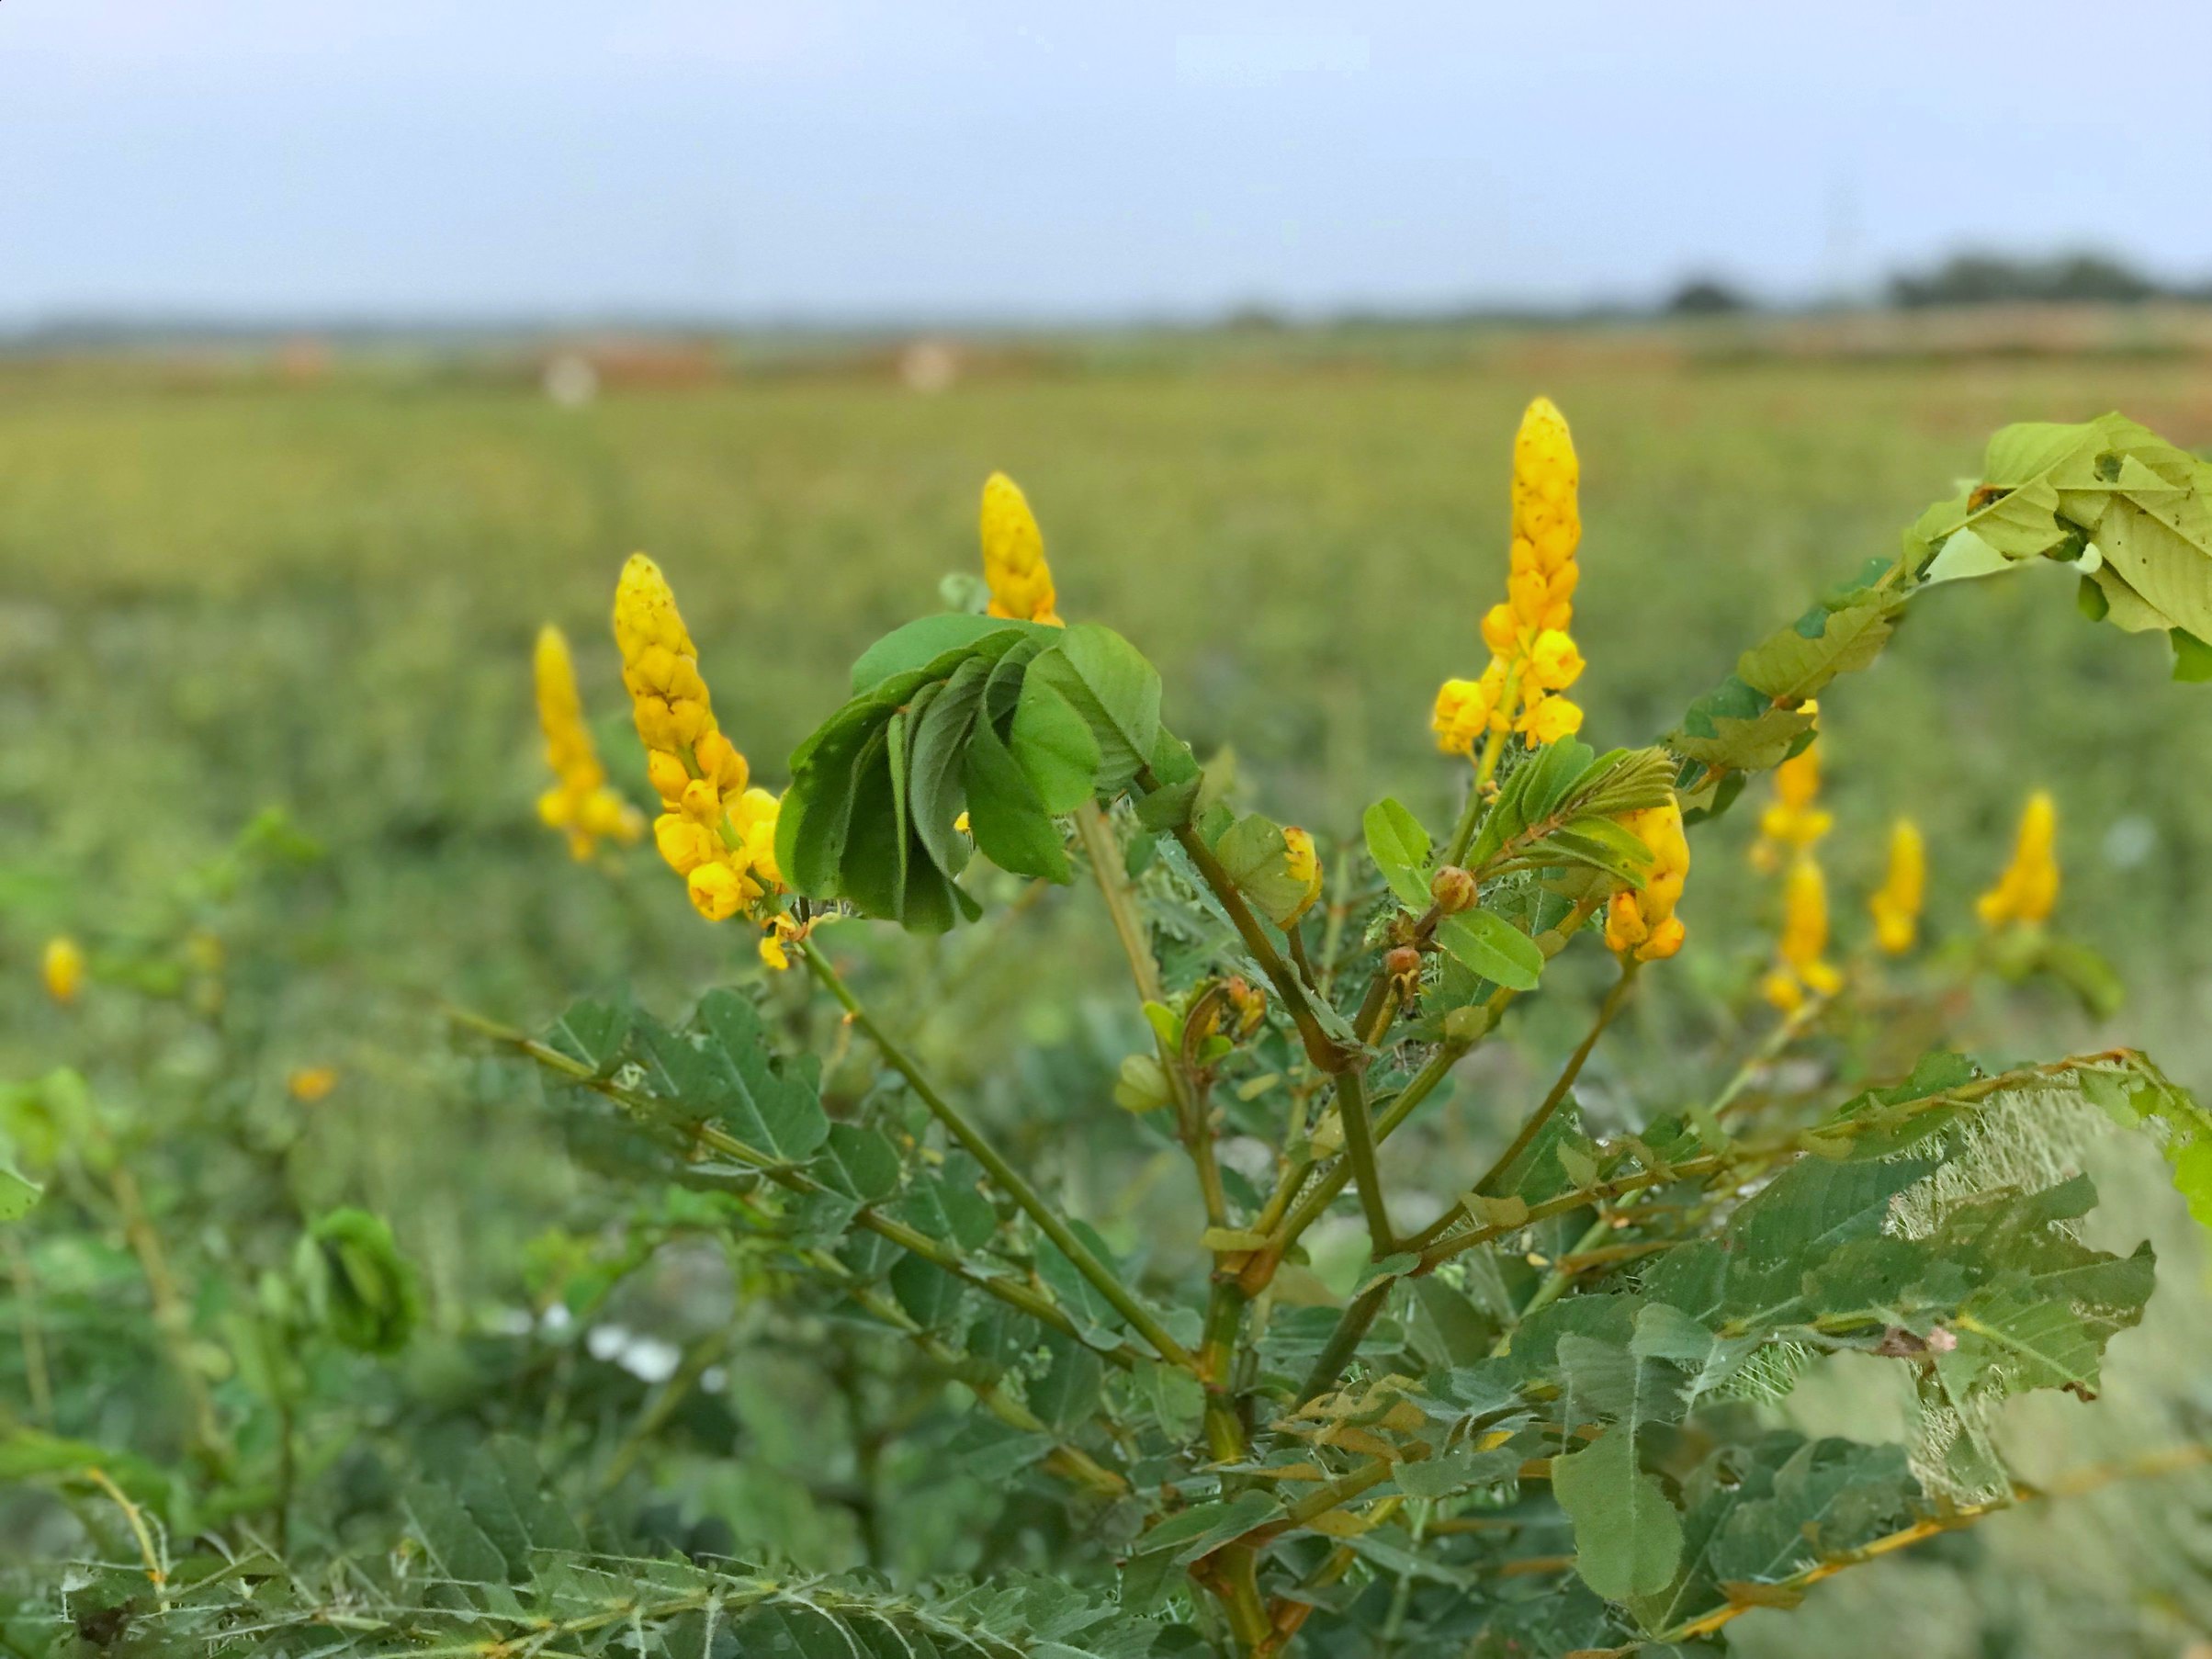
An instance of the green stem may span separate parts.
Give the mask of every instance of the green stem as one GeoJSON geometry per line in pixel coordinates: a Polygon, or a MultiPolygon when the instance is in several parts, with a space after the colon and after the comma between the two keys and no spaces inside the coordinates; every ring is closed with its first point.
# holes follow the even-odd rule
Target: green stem
{"type": "Polygon", "coordinates": [[[1315,1362],[1296,1398],[1301,1405],[1332,1388],[1386,1304],[1395,1280],[1383,1276],[1349,1304],[1315,1362]]]}
{"type": "Polygon", "coordinates": [[[1196,1372],[1195,1359],[1077,1235],[963,1112],[954,1106],[866,1010],[812,940],[804,940],[796,946],[814,974],[943,1127],[982,1165],[991,1179],[1021,1207],[1036,1226],[1161,1358],[1196,1372]]]}
{"type": "MultiPolygon", "coordinates": [[[[1458,821],[1442,863],[1450,865],[1462,865],[1479,823],[1484,791],[1490,783],[1501,760],[1507,732],[1494,728],[1487,735],[1466,804],[1458,821]]],[[[1520,670],[1518,664],[1506,679],[1499,706],[1510,710],[1518,691],[1520,670]]]]}
{"type": "Polygon", "coordinates": [[[1369,1230],[1372,1258],[1378,1262],[1392,1253],[1395,1245],[1376,1157],[1375,1141],[1360,1074],[1354,1068],[1340,1075],[1337,1090],[1338,1113],[1344,1134],[1347,1159],[1357,1183],[1358,1194],[1369,1230]]]}

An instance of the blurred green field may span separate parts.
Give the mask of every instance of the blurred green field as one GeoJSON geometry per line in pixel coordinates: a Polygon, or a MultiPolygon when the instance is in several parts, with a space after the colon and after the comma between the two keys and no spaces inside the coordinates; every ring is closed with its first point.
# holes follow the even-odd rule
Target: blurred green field
{"type": "MultiPolygon", "coordinates": [[[[1272,811],[1341,832],[1379,788],[1439,806],[1458,778],[1430,753],[1423,722],[1436,681],[1481,665],[1475,621],[1501,587],[1507,440],[1527,396],[1546,389],[1568,411],[1584,459],[1587,538],[1576,628],[1592,666],[1583,686],[1597,741],[1642,741],[1816,586],[1893,548],[1901,525],[1975,465],[1985,434],[2009,419],[2074,419],[2118,406],[2185,445],[2212,439],[2212,386],[2185,361],[1680,368],[1584,356],[1441,367],[1256,364],[986,381],[924,397],[876,379],[798,379],[610,395],[581,412],[555,408],[533,390],[368,382],[191,389],[15,377],[0,380],[0,691],[16,736],[0,775],[0,852],[12,874],[6,943],[20,970],[48,931],[117,929],[263,805],[281,804],[332,849],[331,948],[347,960],[526,1015],[592,977],[658,963],[670,990],[709,972],[719,942],[640,860],[635,904],[579,879],[529,815],[540,778],[525,674],[529,635],[546,618],[567,626],[618,774],[643,794],[604,627],[615,571],[630,548],[652,550],[678,585],[721,708],[763,776],[837,698],[851,657],[974,561],[974,498],[988,468],[1012,471],[1039,507],[1068,614],[1112,620],[1163,666],[1170,720],[1203,748],[1232,739],[1272,811]]],[[[2070,922],[2129,969],[2139,999],[2126,1024],[2211,1083],[2212,913],[2203,757],[2212,752],[2212,701],[2168,684],[2159,644],[2116,638],[2075,615],[2066,576],[2042,573],[1929,600],[1874,674],[1848,683],[1825,713],[1840,890],[1863,885],[1887,814],[1910,809],[1932,833],[1937,916],[1957,922],[1998,861],[2018,795],[2042,782],[2062,797],[2070,922]]]]}
{"type": "MultiPolygon", "coordinates": [[[[0,373],[0,948],[17,991],[0,1018],[0,1075],[23,1078],[66,1060],[128,1088],[140,1033],[96,1006],[56,1010],[34,990],[41,941],[67,930],[100,954],[164,930],[182,879],[273,805],[328,852],[257,923],[280,960],[241,1002],[264,1021],[265,1075],[234,1082],[276,1124],[289,1066],[333,1064],[345,1079],[306,1132],[269,1133],[304,1191],[385,1210],[428,1274],[434,1321],[454,1329],[580,1179],[523,1114],[472,1112],[465,1066],[446,1056],[434,1003],[446,998],[535,1026],[577,993],[634,981],[644,1002],[672,1010],[752,950],[749,933],[706,928],[645,849],[612,873],[575,866],[533,813],[543,781],[527,664],[540,622],[565,626],[615,778],[645,799],[605,617],[621,558],[648,548],[677,587],[723,722],[774,787],[788,750],[838,701],[857,651],[976,564],[975,501],[993,467],[1023,483],[1044,524],[1066,615],[1112,622],[1163,669],[1168,723],[1204,750],[1232,741],[1257,801],[1330,839],[1386,789],[1441,818],[1462,773],[1433,753],[1425,721],[1437,681],[1482,667],[1477,619],[1502,591],[1508,440],[1529,395],[1549,392],[1575,427],[1586,529],[1575,631],[1591,667],[1578,692],[1598,745],[1647,741],[1815,589],[1895,548],[1902,525],[1972,468],[1996,425],[2123,410],[2183,445],[2212,444],[2212,381],[2185,360],[1707,367],[1537,351],[1438,364],[1234,359],[986,378],[926,397],[861,373],[614,392],[570,411],[525,388],[340,374],[313,387],[0,373]]],[[[2061,800],[2062,925],[2119,965],[2133,999],[2103,1033],[2054,996],[2026,1001],[2018,1046],[2139,1042],[2198,1091],[2212,1089],[2212,695],[2168,683],[2165,648],[2084,622],[2064,573],[2038,571],[1932,595],[1874,672],[1844,681],[1823,708],[1838,933],[1855,946],[1890,815],[1910,810],[1930,832],[1933,931],[1958,933],[2004,854],[2020,796],[2044,784],[2061,800]]],[[[955,987],[917,1038],[1008,1010],[1030,1044],[1126,1044],[1134,1017],[1089,912],[1080,889],[941,942],[904,946],[909,965],[947,959],[955,987]],[[1046,953],[1079,994],[1028,997],[1046,953]]],[[[1734,879],[1754,813],[1698,838],[1683,985],[1739,985],[1760,963],[1756,885],[1734,879]]],[[[2113,1450],[2171,1439],[2156,1406],[2201,1366],[2184,1282],[2115,1350],[2113,1450]]],[[[1855,1576],[1855,1621],[1890,1605],[1958,1608],[1941,1557],[1855,1576]]],[[[2157,1171],[2127,1168],[2114,1191],[2147,1199],[2161,1247],[2174,1283],[2197,1274],[2195,1247],[2157,1171]]],[[[2077,1535],[2026,1515],[1990,1529],[2026,1565],[1985,1580],[2002,1596],[2077,1535]]],[[[948,1064],[1018,1134],[1021,1087],[971,1040],[948,1064]]],[[[1129,1224],[1139,1197],[1086,1189],[1080,1162],[1066,1172],[1079,1211],[1129,1224]]],[[[1563,1048],[1582,1015],[1531,1008],[1522,1040],[1563,1048]]],[[[1991,1652],[1969,1620],[1922,1636],[1930,1653],[1991,1652]]],[[[1807,1409],[1865,1411],[1846,1370],[1807,1409]]],[[[2029,1433],[2078,1432],[2070,1405],[2026,1421],[2029,1433]]]]}

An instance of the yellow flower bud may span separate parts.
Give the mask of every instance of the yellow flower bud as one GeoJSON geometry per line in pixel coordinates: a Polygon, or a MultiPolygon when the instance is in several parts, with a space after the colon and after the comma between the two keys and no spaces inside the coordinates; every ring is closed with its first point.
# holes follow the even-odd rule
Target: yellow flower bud
{"type": "Polygon", "coordinates": [[[693,781],[681,760],[672,750],[653,750],[649,751],[647,758],[649,782],[665,804],[672,807],[681,800],[687,786],[693,781]]]}
{"type": "Polygon", "coordinates": [[[1056,600],[1040,528],[1022,491],[1004,472],[993,472],[987,480],[982,497],[980,532],[985,575],[992,596],[988,609],[990,615],[1060,625],[1055,607],[1056,600]]]}
{"type": "Polygon", "coordinates": [[[86,963],[83,951],[73,939],[62,934],[50,939],[45,945],[42,959],[42,976],[46,990],[56,1002],[65,1006],[73,1002],[79,995],[85,975],[86,963]]]}
{"type": "Polygon", "coordinates": [[[1519,622],[1511,604],[1500,604],[1492,607],[1484,615],[1481,626],[1482,637],[1486,646],[1498,657],[1508,657],[1516,649],[1519,622]]]}

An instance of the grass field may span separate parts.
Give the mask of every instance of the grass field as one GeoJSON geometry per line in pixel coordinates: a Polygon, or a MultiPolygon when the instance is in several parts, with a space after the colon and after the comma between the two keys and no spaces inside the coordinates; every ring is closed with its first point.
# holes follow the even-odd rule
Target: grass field
{"type": "MultiPolygon", "coordinates": [[[[0,848],[15,875],[8,939],[19,963],[49,930],[116,928],[263,805],[283,804],[333,852],[332,922],[362,956],[525,1012],[607,964],[608,919],[529,817],[539,774],[525,672],[530,633],[548,617],[568,626],[619,773],[642,791],[603,632],[614,573],[626,550],[649,548],[679,586],[721,706],[763,776],[834,701],[857,649],[974,562],[974,496],[991,466],[1011,470],[1037,502],[1069,613],[1113,621],[1162,664],[1171,721],[1204,747],[1232,739],[1272,810],[1342,832],[1377,788],[1439,803],[1456,777],[1431,755],[1423,722],[1435,682],[1481,666],[1474,623],[1501,586],[1506,439],[1529,392],[1549,389],[1576,425],[1589,525],[1578,615],[1594,738],[1642,741],[1817,586],[1893,547],[1900,525],[1975,465],[1983,436],[2001,422],[2125,409],[2185,444],[2212,439],[2212,387],[2187,363],[1682,369],[1540,358],[1481,367],[1238,367],[986,382],[924,398],[874,381],[796,380],[616,395],[570,412],[526,390],[375,383],[197,389],[0,379],[1,689],[18,737],[0,781],[0,848]]],[[[2136,1032],[2194,1043],[2184,1067],[2212,1082],[2212,1046],[2197,1037],[2212,963],[2201,757],[2212,750],[2212,702],[2167,684],[2158,644],[2109,638],[2075,615],[2064,576],[2037,574],[1929,601],[1877,673],[1846,685],[1825,714],[1832,786],[1844,819],[1831,854],[1848,880],[1879,854],[1872,827],[1899,808],[1928,823],[1940,910],[1956,915],[1995,863],[2023,782],[2048,782],[2064,803],[2069,918],[2137,976],[2136,1032]]],[[[629,926],[678,984],[707,968],[714,942],[649,878],[629,926]]]]}
{"type": "MultiPolygon", "coordinates": [[[[306,1186],[390,1211],[448,1325],[524,1247],[545,1202],[574,1179],[525,1121],[469,1117],[467,1074],[445,1056],[429,999],[448,998],[536,1024],[579,990],[634,978],[644,999],[672,1008],[715,976],[750,937],[703,927],[647,852],[611,875],[575,866],[533,816],[542,769],[527,682],[530,638],[545,619],[565,626],[616,779],[645,799],[604,619],[622,556],[651,550],[682,596],[723,722],[775,786],[783,756],[840,697],[851,658],[976,562],[975,499],[994,466],[1022,481],[1044,524],[1066,615],[1112,622],[1161,665],[1169,722],[1204,750],[1232,740],[1257,800],[1328,837],[1354,833],[1361,804],[1386,789],[1439,817],[1461,774],[1434,754],[1425,720],[1437,681],[1482,667],[1477,618],[1502,591],[1508,439],[1529,396],[1548,391],[1573,421],[1584,471],[1583,698],[1598,744],[1646,741],[1816,588],[1895,549],[1901,526],[1971,469],[1994,426],[2123,410],[2184,445],[2212,444],[2212,380],[2185,360],[1705,367],[1536,350],[1428,364],[1238,358],[984,378],[930,397],[857,373],[612,392],[583,410],[557,409],[530,388],[352,372],[315,384],[164,384],[150,375],[0,373],[1,945],[18,991],[0,1019],[0,1069],[20,1078],[66,1059],[130,1088],[135,1033],[92,1010],[56,1011],[32,991],[40,942],[66,929],[99,951],[154,931],[206,885],[178,886],[272,805],[328,850],[261,923],[285,944],[264,993],[267,1076],[242,1081],[279,1112],[288,1066],[334,1064],[345,1080],[293,1168],[306,1186]]],[[[2047,784],[2061,800],[2065,928],[2120,965],[2134,996],[2111,1034],[2153,1048],[2185,1084],[2212,1089],[2212,695],[2168,683],[2165,649],[2085,623],[2060,573],[2037,571],[1925,600],[1876,672],[1843,683],[1823,706],[1840,931],[1856,942],[1889,815],[1909,809],[1930,831],[1935,930],[1964,931],[2027,786],[2047,784]]],[[[1040,904],[1016,953],[985,931],[913,949],[953,954],[963,999],[1073,1030],[1086,1015],[1013,1000],[1079,892],[1040,904]]],[[[1690,876],[1686,981],[1717,987],[1759,965],[1745,886],[1690,876]]],[[[2185,1328],[2115,1347],[2116,1395],[2165,1399],[2195,1363],[2185,1328]]],[[[1947,1608],[1942,1560],[1871,1573],[1850,1594],[1947,1608]]],[[[2028,1570],[2070,1535],[2020,1516],[2002,1523],[2028,1570]]],[[[1697,841],[1709,870],[1741,856],[1751,813],[1697,841]]],[[[2152,1174],[2161,1239],[2192,1274],[2188,1233],[2152,1174]]],[[[1010,1115],[1007,1083],[971,1045],[964,1077],[1010,1115]]],[[[1965,1627],[1923,1634],[1929,1653],[1977,1652],[1965,1627]]],[[[2036,1024],[2082,1025],[2057,999],[2026,1005],[2036,1024]]],[[[1848,1374],[1820,1400],[1852,1409],[1848,1374]]]]}

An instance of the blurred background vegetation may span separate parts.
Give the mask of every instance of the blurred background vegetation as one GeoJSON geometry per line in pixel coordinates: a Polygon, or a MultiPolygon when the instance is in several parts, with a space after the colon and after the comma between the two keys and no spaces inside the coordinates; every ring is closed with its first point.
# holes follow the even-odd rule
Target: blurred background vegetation
{"type": "MultiPolygon", "coordinates": [[[[445,1001],[536,1028],[576,995],[626,985],[664,1014],[752,965],[750,934],[704,926],[645,848],[605,869],[576,866],[532,813],[542,781],[527,664],[540,622],[565,626],[611,771],[645,798],[604,620],[622,556],[649,549],[682,597],[723,723],[774,788],[788,750],[839,700],[851,658],[974,565],[976,494],[993,467],[1019,479],[1041,515],[1066,615],[1112,622],[1161,666],[1170,723],[1204,753],[1228,743],[1257,801],[1332,842],[1386,790],[1438,819],[1462,779],[1425,729],[1434,683],[1482,665],[1476,621],[1502,587],[1509,434],[1534,392],[1563,405],[1583,457],[1586,737],[1643,742],[1812,591],[1894,549],[1901,526],[1972,470],[1995,426],[2123,411],[2184,446],[2212,443],[2212,387],[2185,319],[2074,313],[2052,344],[2007,310],[2000,320],[1744,319],[1581,332],[1430,327],[917,342],[584,342],[555,350],[33,353],[0,362],[0,944],[17,989],[0,1012],[0,1078],[75,1067],[155,1141],[218,1110],[248,1157],[180,1157],[184,1180],[228,1184],[239,1256],[254,1253],[246,1222],[357,1203],[384,1214],[425,1280],[426,1334],[381,1387],[420,1400],[459,1386],[483,1334],[573,1300],[581,1260],[631,1224],[621,1178],[574,1158],[536,1091],[446,1039],[445,1001]],[[229,964],[220,1046],[157,999],[186,985],[198,929],[220,933],[229,964]],[[37,990],[40,948],[60,931],[85,942],[94,982],[67,1008],[37,990]],[[324,1066],[336,1087],[307,1100],[295,1074],[324,1066]],[[240,831],[277,807],[243,861],[240,831]]],[[[2106,1027],[2040,990],[1981,1010],[1975,1038],[1993,1051],[2138,1043],[2199,1094],[2212,1088],[2212,696],[2168,683],[2165,650],[2084,622],[2062,572],[2037,572],[1925,600],[1882,662],[1823,707],[1838,932],[1855,949],[1890,815],[1909,811],[1930,834],[1932,930],[1963,934],[2030,786],[2060,796],[2064,929],[2119,966],[2131,999],[2106,1027]]],[[[1078,1209],[1124,1246],[1143,1237],[1159,1165],[1108,1095],[1138,1030],[1090,892],[1076,887],[943,940],[892,943],[873,967],[915,1038],[1015,1141],[1050,1155],[1078,1209]],[[938,972],[955,988],[928,1010],[913,993],[938,972]]],[[[1815,1618],[1745,1620],[1753,1652],[1864,1652],[1873,1629],[1929,1655],[2165,1652],[2212,1634],[2212,1488],[2179,1482],[2025,1513],[1820,1591],[1815,1618]]],[[[821,1428],[808,1366],[742,1333],[716,1360],[715,1425],[647,1460],[647,1497],[811,1565],[990,1566],[984,1486],[939,1494],[950,1528],[870,1546],[875,1518],[815,1478],[838,1459],[899,1457],[908,1441],[821,1428]]],[[[2031,1473],[2200,1434],[2204,1257],[2153,1159],[2115,1152],[2103,1227],[2158,1239],[2163,1285],[2146,1326],[2114,1342],[2105,1406],[2026,1406],[2009,1426],[2031,1473]]],[[[1678,990],[1600,1055],[1586,1093],[1632,1117],[1717,1084],[1710,1010],[1743,995],[1766,954],[1763,886],[1741,877],[1750,812],[1698,838],[1678,990]],[[1660,1098],[1623,1080],[1665,1049],[1660,1098]]],[[[1479,1066],[1441,1139],[1403,1153],[1470,1166],[1485,1089],[1526,1092],[1573,1041],[1580,1016],[1568,999],[1479,1066]]],[[[626,1289],[626,1326],[684,1345],[728,1324],[728,1276],[675,1252],[626,1289]]],[[[655,1370],[615,1343],[564,1349],[574,1393],[617,1427],[645,1407],[655,1370]]],[[[1897,1409],[1890,1379],[1836,1367],[1789,1409],[1860,1430],[1897,1409]]],[[[71,1431],[120,1444],[158,1444],[167,1405],[118,1384],[71,1431]]],[[[0,1507],[0,1538],[67,1551],[68,1529],[28,1494],[0,1507]]],[[[90,1248],[46,1242],[38,1272],[97,1284],[90,1248]]],[[[156,1195],[206,1230],[208,1193],[156,1195]]]]}

